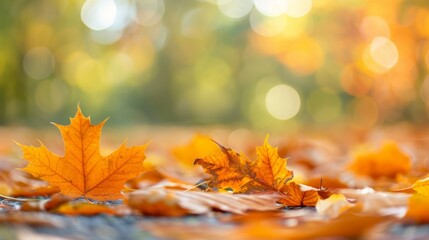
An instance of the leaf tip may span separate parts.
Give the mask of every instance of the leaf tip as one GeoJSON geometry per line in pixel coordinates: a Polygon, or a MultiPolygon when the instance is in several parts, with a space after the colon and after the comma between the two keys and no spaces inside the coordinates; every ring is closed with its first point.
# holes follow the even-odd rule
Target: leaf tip
{"type": "Polygon", "coordinates": [[[267,133],[265,137],[264,144],[265,145],[269,145],[268,138],[269,140],[270,134],[271,133],[267,133]]]}
{"type": "MultiPolygon", "coordinates": [[[[78,103],[77,108],[77,109],[76,113],[75,118],[78,117],[82,117],[86,118],[85,117],[82,112],[80,105],[80,103],[78,103]]],[[[90,119],[89,115],[88,118],[89,119],[90,119]]],[[[72,120],[72,118],[69,119],[72,120]]]]}
{"type": "Polygon", "coordinates": [[[15,140],[12,140],[15,144],[21,148],[24,146],[24,145],[20,143],[15,140]]]}
{"type": "Polygon", "coordinates": [[[77,112],[80,112],[81,111],[80,102],[81,101],[78,101],[77,106],[77,112]]]}
{"type": "MultiPolygon", "coordinates": [[[[51,124],[60,129],[60,127],[63,126],[59,124],[54,122],[50,122],[50,124],[51,124]]],[[[70,120],[71,120],[71,119],[70,118],[70,120]]]]}
{"type": "Polygon", "coordinates": [[[198,158],[194,160],[193,165],[199,164],[201,160],[202,162],[202,159],[200,158],[198,158]]]}
{"type": "Polygon", "coordinates": [[[110,118],[110,117],[111,116],[107,117],[103,120],[103,122],[107,122],[110,118]]]}
{"type": "Polygon", "coordinates": [[[216,141],[212,139],[209,140],[213,141],[215,144],[219,145],[218,146],[224,154],[228,154],[228,148],[225,147],[216,141]]]}

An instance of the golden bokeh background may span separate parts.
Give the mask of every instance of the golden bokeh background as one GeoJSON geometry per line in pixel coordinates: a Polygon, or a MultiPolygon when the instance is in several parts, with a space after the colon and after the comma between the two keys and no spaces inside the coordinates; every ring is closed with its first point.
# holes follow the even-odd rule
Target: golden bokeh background
{"type": "Polygon", "coordinates": [[[85,113],[98,120],[111,116],[110,123],[119,125],[140,124],[172,125],[227,124],[245,126],[257,129],[284,129],[310,125],[323,127],[346,123],[357,129],[367,129],[378,125],[402,122],[425,124],[429,116],[429,2],[420,0],[189,0],[20,0],[0,2],[0,125],[24,124],[39,125],[50,121],[67,122],[64,116],[72,116],[79,101],[85,113]]]}

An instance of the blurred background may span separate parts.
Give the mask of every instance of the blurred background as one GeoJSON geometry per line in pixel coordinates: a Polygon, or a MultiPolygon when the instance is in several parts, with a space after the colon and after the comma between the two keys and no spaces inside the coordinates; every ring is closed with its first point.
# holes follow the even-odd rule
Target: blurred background
{"type": "Polygon", "coordinates": [[[68,124],[68,116],[74,116],[77,104],[97,122],[110,115],[109,124],[119,126],[139,124],[170,125],[198,125],[221,124],[259,129],[291,129],[309,125],[324,127],[346,123],[357,129],[367,129],[377,125],[404,122],[427,124],[429,109],[429,2],[423,0],[180,0],[17,0],[0,2],[0,125],[46,126],[51,121],[68,124]]]}

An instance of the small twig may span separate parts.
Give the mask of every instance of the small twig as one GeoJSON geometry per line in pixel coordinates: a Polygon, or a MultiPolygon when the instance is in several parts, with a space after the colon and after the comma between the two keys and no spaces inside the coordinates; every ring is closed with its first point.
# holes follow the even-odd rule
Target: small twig
{"type": "Polygon", "coordinates": [[[84,197],[81,199],[89,203],[94,204],[94,201],[93,200],[86,197],[84,197]]]}
{"type": "Polygon", "coordinates": [[[11,200],[24,202],[31,201],[38,201],[41,199],[31,198],[27,198],[21,199],[23,198],[17,198],[8,196],[1,194],[0,193],[0,197],[6,199],[11,200]]]}
{"type": "Polygon", "coordinates": [[[212,180],[206,180],[208,181],[199,182],[201,183],[197,184],[194,186],[183,191],[185,192],[189,191],[198,187],[202,185],[210,182],[212,180]]]}

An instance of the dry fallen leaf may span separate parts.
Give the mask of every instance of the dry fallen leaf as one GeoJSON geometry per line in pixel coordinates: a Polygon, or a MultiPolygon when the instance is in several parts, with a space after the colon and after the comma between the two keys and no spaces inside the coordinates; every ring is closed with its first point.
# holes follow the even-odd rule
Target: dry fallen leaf
{"type": "Polygon", "coordinates": [[[236,239],[329,239],[331,238],[336,239],[340,237],[354,239],[361,239],[358,237],[364,237],[367,232],[378,224],[384,221],[389,221],[389,218],[377,215],[365,215],[351,211],[348,211],[338,217],[327,221],[311,220],[298,225],[286,226],[279,224],[278,219],[273,221],[251,221],[244,224],[241,228],[237,229],[234,235],[236,239]]]}
{"type": "Polygon", "coordinates": [[[220,153],[220,150],[217,144],[207,136],[200,134],[195,134],[189,143],[185,145],[176,147],[171,150],[173,155],[180,163],[186,167],[192,167],[195,159],[205,157],[209,155],[214,154],[220,153]]]}
{"type": "Polygon", "coordinates": [[[31,212],[33,213],[23,212],[19,212],[15,211],[5,215],[7,214],[1,214],[0,217],[0,223],[4,223],[9,225],[12,224],[21,224],[29,226],[40,227],[50,227],[55,228],[60,227],[64,227],[64,221],[52,216],[45,213],[31,212]]]}
{"type": "Polygon", "coordinates": [[[63,126],[58,124],[53,124],[60,129],[64,141],[65,149],[65,156],[61,157],[49,151],[43,144],[39,147],[28,146],[19,144],[24,154],[24,158],[30,162],[23,170],[30,173],[36,177],[40,178],[59,188],[62,194],[72,197],[84,197],[99,200],[110,200],[122,198],[120,191],[127,180],[137,176],[142,172],[143,168],[144,153],[146,145],[128,148],[124,144],[120,146],[118,150],[106,157],[101,156],[99,144],[101,134],[101,130],[106,120],[97,125],[91,125],[89,118],[83,116],[79,107],[75,117],[71,119],[71,124],[67,126],[63,126]]]}
{"type": "Polygon", "coordinates": [[[49,198],[45,199],[33,199],[30,201],[24,201],[21,206],[20,209],[22,211],[49,211],[53,210],[57,208],[61,205],[68,202],[73,200],[73,199],[64,195],[60,193],[52,194],[49,198]]]}
{"type": "Polygon", "coordinates": [[[303,182],[307,185],[316,188],[346,188],[347,186],[346,184],[341,181],[338,177],[326,176],[322,175],[318,174],[320,175],[312,176],[303,182]]]}
{"type": "Polygon", "coordinates": [[[211,174],[212,178],[210,181],[209,185],[211,188],[226,189],[231,189],[235,192],[244,192],[248,189],[242,189],[244,185],[253,180],[249,176],[249,172],[246,158],[234,152],[233,150],[224,148],[224,147],[219,145],[222,151],[222,153],[211,155],[201,159],[196,159],[194,163],[202,166],[205,172],[211,174]]]}
{"type": "Polygon", "coordinates": [[[292,207],[315,206],[319,199],[319,196],[317,191],[313,189],[302,189],[301,185],[297,184],[294,182],[290,182],[281,189],[281,192],[285,193],[288,195],[284,198],[282,198],[278,201],[285,206],[292,207]]]}
{"type": "Polygon", "coordinates": [[[410,194],[393,192],[383,192],[375,191],[369,187],[364,189],[338,189],[337,192],[346,196],[348,200],[355,202],[359,205],[360,212],[367,213],[386,215],[390,215],[398,217],[402,217],[405,213],[408,200],[410,198],[410,194]]]}
{"type": "Polygon", "coordinates": [[[208,173],[213,177],[208,186],[213,188],[226,189],[231,189],[236,193],[249,193],[276,192],[280,191],[285,185],[289,181],[293,178],[293,172],[286,169],[287,159],[280,158],[277,152],[277,148],[273,148],[268,142],[268,135],[263,145],[256,148],[257,158],[255,161],[249,161],[246,157],[235,152],[220,145],[222,152],[218,154],[212,155],[195,160],[194,164],[201,165],[206,173],[208,173]]]}
{"type": "Polygon", "coordinates": [[[242,214],[248,211],[263,211],[276,210],[280,206],[275,202],[279,199],[278,195],[240,194],[219,193],[213,192],[187,191],[170,190],[159,188],[155,189],[139,190],[129,194],[128,205],[133,208],[146,215],[155,216],[181,216],[191,214],[203,214],[211,212],[213,209],[238,214],[242,214]]]}
{"type": "Polygon", "coordinates": [[[412,189],[417,192],[417,193],[427,197],[429,197],[429,177],[426,178],[418,180],[413,184],[412,189]]]}
{"type": "Polygon", "coordinates": [[[105,205],[99,204],[95,204],[87,202],[68,202],[61,205],[53,211],[56,213],[64,214],[69,215],[82,215],[91,216],[100,214],[117,215],[120,213],[113,207],[105,205]]]}
{"type": "Polygon", "coordinates": [[[405,219],[418,223],[429,223],[429,197],[421,194],[415,194],[409,198],[408,205],[408,209],[405,215],[405,219]]]}
{"type": "Polygon", "coordinates": [[[59,189],[48,185],[46,182],[35,178],[29,174],[25,172],[19,171],[15,168],[18,167],[10,163],[5,160],[0,159],[0,194],[8,196],[17,197],[28,197],[45,196],[49,196],[55,193],[59,192],[59,189]]]}
{"type": "Polygon", "coordinates": [[[154,188],[158,188],[162,187],[164,188],[184,190],[191,189],[197,187],[195,185],[188,182],[183,181],[177,178],[171,176],[167,173],[159,169],[150,170],[146,171],[138,177],[135,178],[127,182],[126,185],[129,188],[126,190],[131,191],[137,189],[154,188]]]}
{"type": "Polygon", "coordinates": [[[416,181],[413,185],[412,188],[416,193],[409,199],[408,204],[408,209],[405,218],[413,221],[419,223],[429,223],[429,177],[416,181]]]}
{"type": "Polygon", "coordinates": [[[323,200],[323,199],[319,200],[315,206],[318,213],[324,216],[326,216],[332,218],[338,217],[341,213],[345,212],[348,209],[355,205],[351,203],[350,203],[343,194],[333,194],[328,198],[323,200]]]}
{"type": "Polygon", "coordinates": [[[409,156],[403,152],[395,142],[391,141],[392,142],[385,142],[378,151],[364,151],[356,153],[355,157],[349,167],[351,171],[352,171],[358,175],[369,176],[373,178],[387,177],[394,178],[398,174],[405,174],[409,172],[411,168],[411,161],[409,156]]]}

